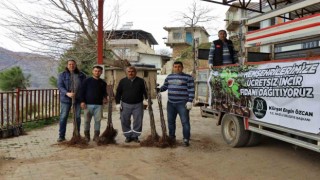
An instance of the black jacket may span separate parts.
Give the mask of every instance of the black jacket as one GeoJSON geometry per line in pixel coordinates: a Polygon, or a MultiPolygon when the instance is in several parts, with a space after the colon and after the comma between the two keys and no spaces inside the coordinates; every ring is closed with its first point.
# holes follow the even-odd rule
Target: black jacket
{"type": "MultiPolygon", "coordinates": [[[[213,56],[213,65],[216,66],[223,65],[223,42],[219,39],[220,40],[213,41],[215,48],[213,56]]],[[[231,40],[226,40],[226,42],[227,42],[230,55],[231,61],[232,59],[232,64],[235,64],[236,62],[234,58],[234,48],[233,44],[231,40]]]]}
{"type": "Polygon", "coordinates": [[[121,79],[117,88],[116,97],[115,96],[116,104],[119,104],[120,102],[121,101],[128,104],[136,104],[142,102],[144,98],[143,99],[143,95],[146,99],[147,96],[144,79],[137,77],[132,81],[126,77],[126,78],[121,79]]]}
{"type": "Polygon", "coordinates": [[[96,79],[92,77],[88,77],[82,84],[81,93],[81,102],[88,104],[102,105],[103,103],[103,98],[107,97],[106,86],[107,85],[105,81],[99,78],[100,79],[96,79]]]}

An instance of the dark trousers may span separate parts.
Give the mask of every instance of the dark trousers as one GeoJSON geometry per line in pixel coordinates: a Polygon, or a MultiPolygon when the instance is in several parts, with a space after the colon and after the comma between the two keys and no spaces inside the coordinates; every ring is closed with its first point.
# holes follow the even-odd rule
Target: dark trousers
{"type": "Polygon", "coordinates": [[[122,101],[121,106],[122,104],[122,109],[120,115],[120,117],[122,128],[123,133],[125,137],[129,137],[133,138],[137,137],[141,135],[143,118],[143,103],[131,104],[123,103],[122,101]],[[131,129],[131,115],[133,118],[133,126],[131,129]]]}

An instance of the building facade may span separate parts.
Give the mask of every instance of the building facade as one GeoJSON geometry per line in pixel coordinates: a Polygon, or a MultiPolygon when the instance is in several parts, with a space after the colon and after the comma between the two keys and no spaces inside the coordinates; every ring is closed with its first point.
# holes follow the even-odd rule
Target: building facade
{"type": "Polygon", "coordinates": [[[133,65],[152,65],[156,68],[162,68],[163,65],[170,57],[155,54],[154,45],[158,45],[158,44],[154,37],[149,33],[145,31],[141,30],[135,30],[128,29],[122,30],[105,31],[105,37],[107,40],[108,48],[112,49],[112,50],[120,60],[127,60],[133,65]]]}
{"type": "Polygon", "coordinates": [[[205,43],[209,42],[209,35],[205,28],[200,26],[196,26],[198,27],[164,27],[164,28],[168,33],[168,35],[165,44],[171,48],[172,48],[172,58],[176,58],[180,56],[182,51],[187,48],[192,47],[195,40],[197,40],[199,44],[205,43]]]}

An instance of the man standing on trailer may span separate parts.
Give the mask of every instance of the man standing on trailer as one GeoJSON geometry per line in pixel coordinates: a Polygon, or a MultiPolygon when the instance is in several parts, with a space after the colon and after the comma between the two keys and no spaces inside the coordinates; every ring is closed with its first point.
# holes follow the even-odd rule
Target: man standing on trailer
{"type": "MultiPolygon", "coordinates": [[[[227,32],[224,30],[220,30],[219,29],[218,34],[219,39],[212,42],[209,53],[208,61],[209,69],[213,69],[214,66],[219,66],[224,65],[233,64],[237,63],[237,56],[234,50],[234,47],[232,41],[227,39],[227,32]]],[[[211,81],[212,74],[210,74],[208,79],[207,84],[209,88],[209,92],[212,92],[212,89],[210,81],[211,81]]],[[[212,97],[212,93],[209,93],[209,107],[211,107],[212,103],[211,101],[212,97]]]]}
{"type": "Polygon", "coordinates": [[[212,66],[217,66],[230,64],[234,64],[237,62],[237,58],[232,41],[227,39],[227,32],[224,30],[220,30],[219,29],[218,34],[219,39],[212,42],[209,53],[208,64],[209,64],[209,68],[211,69],[214,67],[212,66]]]}

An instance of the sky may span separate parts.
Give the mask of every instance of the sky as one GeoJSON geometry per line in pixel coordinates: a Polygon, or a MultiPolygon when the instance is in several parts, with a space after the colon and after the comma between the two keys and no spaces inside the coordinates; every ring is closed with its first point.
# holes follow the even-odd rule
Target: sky
{"type": "MultiPolygon", "coordinates": [[[[120,16],[118,28],[122,28],[120,27],[127,22],[132,22],[133,24],[132,29],[137,29],[145,31],[151,33],[159,44],[155,46],[155,50],[160,49],[167,48],[164,43],[163,37],[167,37],[167,31],[164,30],[163,27],[171,27],[182,26],[181,22],[175,21],[177,16],[178,12],[188,12],[187,8],[190,7],[194,0],[118,0],[120,5],[120,16]]],[[[197,4],[213,9],[212,12],[212,16],[220,16],[216,21],[209,22],[205,24],[202,24],[207,30],[211,36],[209,40],[217,39],[216,31],[212,30],[215,28],[220,29],[224,29],[225,22],[223,21],[225,18],[225,13],[228,8],[227,6],[206,2],[200,0],[196,0],[197,4]]],[[[29,51],[25,49],[6,37],[8,32],[2,27],[0,27],[0,47],[2,47],[14,51],[29,51]]],[[[116,0],[105,0],[104,14],[107,14],[110,9],[110,6],[112,6],[116,0]]],[[[19,5],[25,7],[24,9],[29,9],[32,11],[33,8],[26,7],[27,5],[23,3],[23,0],[10,0],[19,2],[19,5]]],[[[1,9],[1,14],[8,13],[1,9]]]]}

